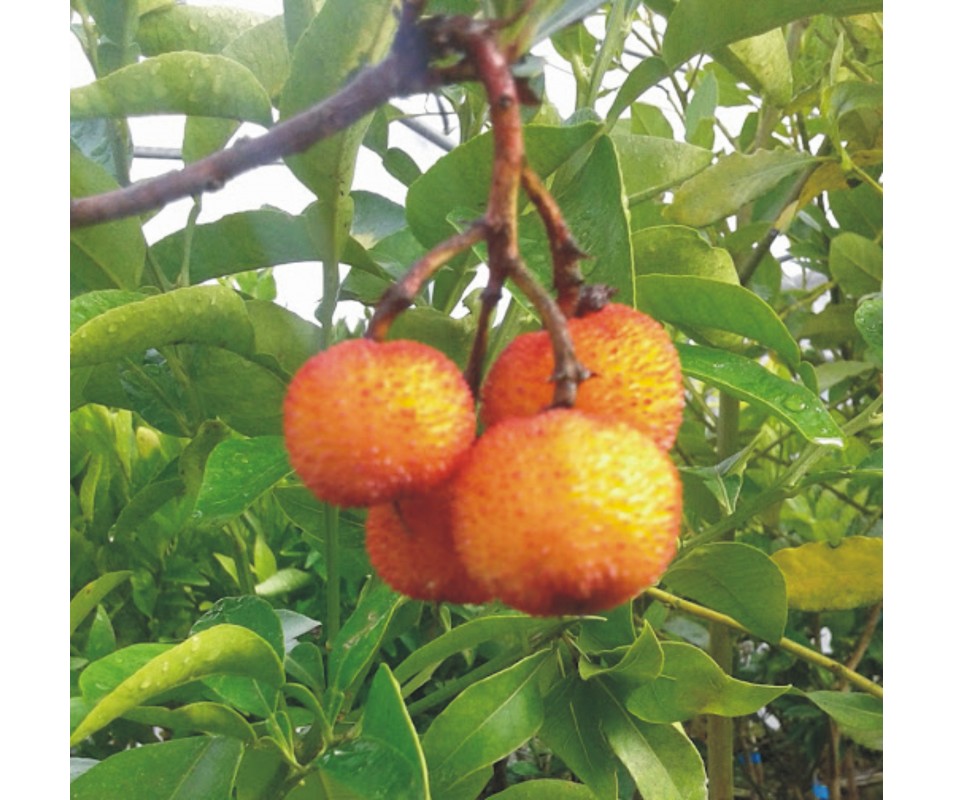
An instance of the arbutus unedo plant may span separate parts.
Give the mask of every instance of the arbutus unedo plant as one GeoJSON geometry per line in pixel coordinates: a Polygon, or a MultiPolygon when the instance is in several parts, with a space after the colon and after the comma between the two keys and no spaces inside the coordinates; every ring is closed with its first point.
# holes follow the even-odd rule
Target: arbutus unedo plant
{"type": "Polygon", "coordinates": [[[653,4],[501,0],[476,8],[449,0],[291,2],[272,20],[169,4],[71,4],[97,81],[73,91],[72,418],[71,797],[400,798],[716,798],[728,800],[742,783],[758,798],[799,796],[824,780],[835,797],[857,797],[880,748],[880,222],[880,15],[865,1],[816,10],[771,3],[756,24],[734,0],[653,4]],[[198,198],[183,231],[147,246],[135,215],[221,187],[236,175],[280,157],[317,200],[298,216],[267,207],[202,224],[198,198]],[[387,144],[393,96],[440,92],[459,121],[464,142],[423,174],[387,144]],[[183,170],[128,187],[126,116],[160,110],[187,114],[183,170]],[[323,291],[314,326],[275,305],[266,267],[308,259],[322,262],[323,291]],[[573,68],[578,115],[565,120],[528,81],[527,49],[544,37],[573,68]],[[404,208],[351,186],[357,147],[372,146],[409,187],[404,208]],[[783,234],[822,282],[773,289],[771,245],[783,234]],[[642,94],[670,84],[686,141],[642,94]],[[352,330],[334,319],[339,297],[356,297],[374,312],[352,330]],[[753,92],[752,121],[732,134],[717,112],[753,92]],[[479,262],[488,276],[464,321],[450,316],[479,262]],[[817,101],[823,144],[813,152],[796,91],[817,101]],[[266,123],[267,133],[224,147],[241,118],[266,123]],[[720,125],[732,150],[713,163],[712,130],[720,125]],[[853,333],[826,323],[853,313],[853,333]],[[818,221],[823,199],[840,227],[818,221]],[[633,67],[633,46],[649,49],[633,67]]]}

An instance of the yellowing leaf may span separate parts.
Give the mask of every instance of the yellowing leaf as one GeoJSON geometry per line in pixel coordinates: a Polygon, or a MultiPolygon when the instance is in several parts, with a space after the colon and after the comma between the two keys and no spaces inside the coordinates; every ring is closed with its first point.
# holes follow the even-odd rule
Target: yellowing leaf
{"type": "Polygon", "coordinates": [[[825,542],[813,542],[794,548],[779,550],[772,557],[785,576],[789,605],[794,608],[807,611],[842,610],[874,604],[882,598],[883,584],[883,556],[882,539],[856,536],[845,538],[838,547],[832,547],[825,542]]]}

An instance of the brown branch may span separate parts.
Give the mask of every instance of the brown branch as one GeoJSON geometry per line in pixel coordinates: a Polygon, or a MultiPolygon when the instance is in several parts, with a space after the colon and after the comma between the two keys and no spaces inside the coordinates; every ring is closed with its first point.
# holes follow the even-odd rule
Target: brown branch
{"type": "Polygon", "coordinates": [[[302,152],[320,140],[342,131],[394,97],[429,91],[444,82],[444,75],[428,66],[435,47],[440,48],[440,19],[428,20],[428,24],[417,24],[423,3],[418,0],[409,0],[404,5],[401,21],[389,54],[383,61],[362,71],[348,84],[335,94],[304,112],[276,125],[260,137],[240,140],[230,147],[176,171],[107,193],[70,200],[71,227],[80,227],[131,216],[161,208],[172,201],[219,189],[229,180],[238,175],[287,155],[302,152]]]}
{"type": "Polygon", "coordinates": [[[413,264],[400,280],[390,286],[380,300],[367,330],[366,337],[379,342],[384,339],[391,324],[398,314],[410,306],[423,285],[448,261],[486,237],[486,227],[483,221],[478,221],[466,230],[440,243],[413,264]]]}
{"type": "Polygon", "coordinates": [[[580,249],[573,238],[557,203],[539,177],[529,166],[525,166],[521,175],[522,185],[528,196],[535,205],[547,231],[550,246],[554,272],[554,286],[557,291],[557,302],[565,317],[573,317],[576,313],[581,289],[584,279],[578,265],[579,259],[587,257],[580,249]]]}

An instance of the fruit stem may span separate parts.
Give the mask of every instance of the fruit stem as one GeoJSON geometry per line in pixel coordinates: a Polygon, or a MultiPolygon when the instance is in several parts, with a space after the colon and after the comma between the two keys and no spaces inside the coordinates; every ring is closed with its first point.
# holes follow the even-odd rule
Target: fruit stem
{"type": "Polygon", "coordinates": [[[579,259],[588,257],[578,246],[571,234],[557,202],[540,178],[530,167],[525,165],[521,175],[521,183],[528,196],[535,205],[547,231],[554,271],[554,285],[557,291],[557,302],[563,314],[568,318],[576,315],[580,292],[584,279],[578,265],[579,259]]]}
{"type": "Polygon", "coordinates": [[[455,235],[440,243],[423,256],[395,283],[387,289],[378,304],[365,337],[379,342],[384,340],[390,327],[397,315],[409,307],[422,287],[442,266],[455,257],[486,237],[486,227],[483,220],[479,220],[464,231],[455,235]]]}

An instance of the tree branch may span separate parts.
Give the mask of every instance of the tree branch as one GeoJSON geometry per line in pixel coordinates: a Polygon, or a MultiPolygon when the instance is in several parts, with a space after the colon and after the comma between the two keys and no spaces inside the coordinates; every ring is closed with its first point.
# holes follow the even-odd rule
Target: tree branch
{"type": "Polygon", "coordinates": [[[240,140],[231,147],[172,172],[110,192],[83,198],[71,199],[70,207],[71,227],[81,227],[132,216],[163,207],[172,201],[220,189],[226,182],[243,173],[287,155],[302,152],[320,140],[342,131],[394,97],[430,91],[445,82],[445,75],[429,66],[432,54],[442,48],[441,19],[428,20],[428,25],[418,24],[421,2],[406,2],[401,21],[388,57],[376,65],[365,69],[339,91],[306,111],[276,125],[260,137],[240,140]]]}

